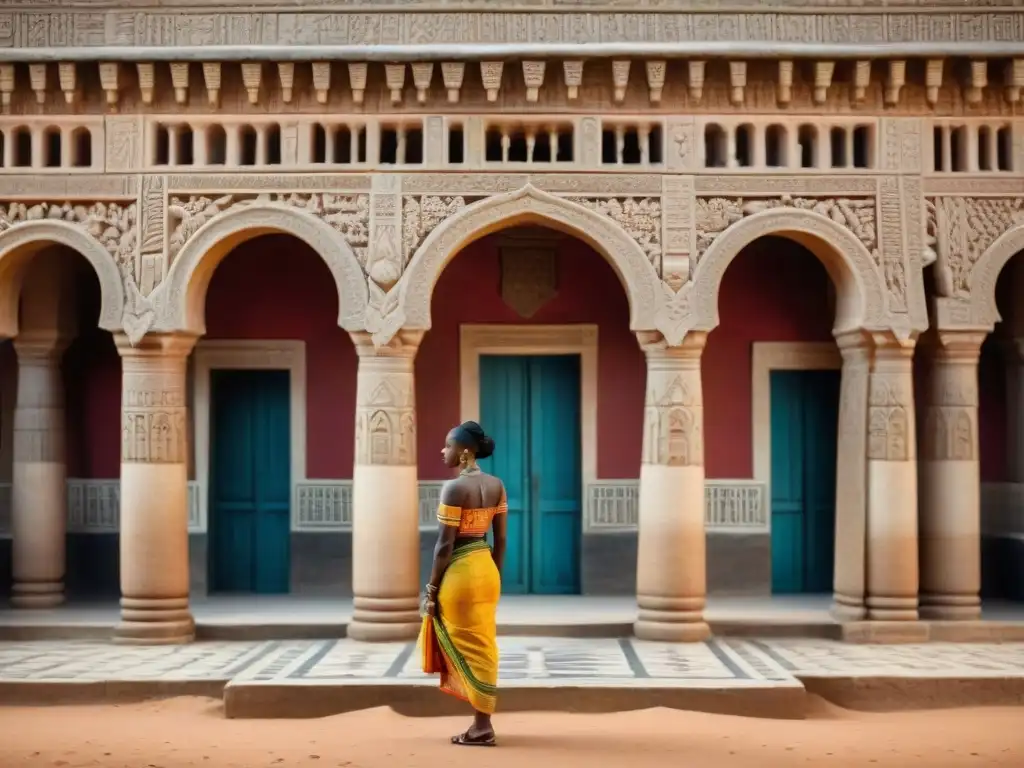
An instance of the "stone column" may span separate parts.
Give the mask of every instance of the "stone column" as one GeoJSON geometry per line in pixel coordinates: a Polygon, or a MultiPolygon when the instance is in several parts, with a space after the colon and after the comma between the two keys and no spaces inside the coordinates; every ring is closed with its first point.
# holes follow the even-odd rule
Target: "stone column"
{"type": "Polygon", "coordinates": [[[703,615],[706,598],[706,562],[703,427],[703,408],[700,360],[706,337],[703,333],[689,333],[681,346],[669,347],[659,333],[642,332],[637,334],[648,364],[644,416],[643,449],[639,490],[637,591],[638,615],[634,632],[639,639],[662,641],[702,641],[711,634],[703,615]]]}
{"type": "Polygon", "coordinates": [[[843,359],[838,430],[836,486],[836,518],[834,556],[834,597],[832,613],[840,621],[856,621],[864,618],[867,611],[865,603],[866,593],[865,568],[867,528],[867,458],[868,389],[870,362],[870,347],[868,338],[859,332],[837,335],[837,342],[843,359]]]}
{"type": "Polygon", "coordinates": [[[120,492],[120,548],[121,620],[115,630],[116,641],[138,644],[167,644],[187,642],[194,638],[194,623],[189,604],[188,509],[186,386],[186,360],[195,343],[195,336],[151,334],[133,347],[122,334],[115,337],[123,365],[122,412],[122,454],[120,492]]]}
{"type": "Polygon", "coordinates": [[[388,345],[377,349],[366,332],[351,333],[359,357],[357,388],[352,535],[354,611],[347,636],[368,642],[414,639],[419,631],[420,561],[418,512],[419,500],[416,455],[414,360],[423,331],[400,331],[388,345]]]}
{"type": "Polygon", "coordinates": [[[872,337],[873,349],[868,396],[867,531],[866,585],[867,589],[867,618],[873,620],[916,621],[918,617],[918,551],[916,443],[912,362],[914,341],[901,341],[885,334],[877,334],[872,337]]]}
{"type": "Polygon", "coordinates": [[[985,334],[943,332],[939,331],[931,345],[922,437],[922,453],[920,467],[920,543],[921,615],[925,618],[951,620],[978,620],[981,615],[980,586],[980,476],[978,456],[978,363],[985,334]]]}
{"type": "Polygon", "coordinates": [[[17,395],[13,421],[12,511],[12,605],[17,608],[48,608],[64,603],[65,549],[67,506],[64,395],[60,364],[67,341],[55,332],[23,332],[14,342],[18,363],[17,395]]]}

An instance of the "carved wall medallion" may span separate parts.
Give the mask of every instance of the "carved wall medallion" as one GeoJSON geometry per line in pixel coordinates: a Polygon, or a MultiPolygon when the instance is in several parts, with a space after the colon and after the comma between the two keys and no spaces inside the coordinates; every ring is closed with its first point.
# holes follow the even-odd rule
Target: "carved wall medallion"
{"type": "Polygon", "coordinates": [[[502,244],[499,249],[501,269],[501,294],[504,301],[523,318],[530,318],[542,307],[557,296],[558,278],[558,255],[555,244],[531,243],[502,244]]]}

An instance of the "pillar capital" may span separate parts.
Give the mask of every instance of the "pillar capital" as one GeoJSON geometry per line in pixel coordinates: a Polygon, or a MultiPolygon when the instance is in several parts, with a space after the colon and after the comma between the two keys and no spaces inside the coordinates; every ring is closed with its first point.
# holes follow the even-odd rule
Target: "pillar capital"
{"type": "Polygon", "coordinates": [[[14,338],[13,344],[19,363],[35,361],[39,362],[58,361],[70,342],[70,338],[55,330],[23,332],[14,338]]]}
{"type": "MultiPolygon", "coordinates": [[[[932,360],[937,361],[976,364],[980,357],[981,347],[988,335],[985,331],[976,331],[943,330],[939,329],[922,337],[921,346],[930,352],[932,360]]],[[[1024,339],[1021,339],[1022,345],[1024,347],[1024,339]]]]}
{"type": "Polygon", "coordinates": [[[639,345],[649,360],[654,359],[694,359],[699,360],[706,343],[707,336],[706,332],[692,331],[687,334],[679,345],[669,345],[663,334],[657,331],[638,331],[636,334],[639,345]]]}
{"type": "Polygon", "coordinates": [[[149,333],[133,345],[127,335],[122,333],[115,333],[114,338],[116,346],[122,359],[166,358],[187,358],[198,340],[198,336],[192,334],[178,333],[149,333]]]}
{"type": "Polygon", "coordinates": [[[414,359],[424,334],[423,329],[401,329],[386,344],[377,346],[373,341],[373,334],[363,331],[349,332],[362,365],[362,360],[382,359],[414,359]]]}

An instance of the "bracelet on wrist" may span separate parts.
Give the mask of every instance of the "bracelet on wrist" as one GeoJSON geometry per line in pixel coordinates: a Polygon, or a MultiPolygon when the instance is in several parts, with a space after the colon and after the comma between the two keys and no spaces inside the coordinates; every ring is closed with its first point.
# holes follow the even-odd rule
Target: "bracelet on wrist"
{"type": "Polygon", "coordinates": [[[425,585],[426,594],[429,596],[435,595],[438,591],[438,587],[437,587],[432,584],[425,585]]]}

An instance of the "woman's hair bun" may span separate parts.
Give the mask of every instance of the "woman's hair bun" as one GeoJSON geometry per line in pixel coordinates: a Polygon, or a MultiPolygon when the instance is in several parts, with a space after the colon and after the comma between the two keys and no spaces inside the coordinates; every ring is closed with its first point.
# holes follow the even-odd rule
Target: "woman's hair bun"
{"type": "Polygon", "coordinates": [[[494,453],[495,447],[495,441],[491,437],[484,435],[478,439],[478,449],[476,453],[477,458],[481,459],[485,459],[489,457],[494,453]]]}

